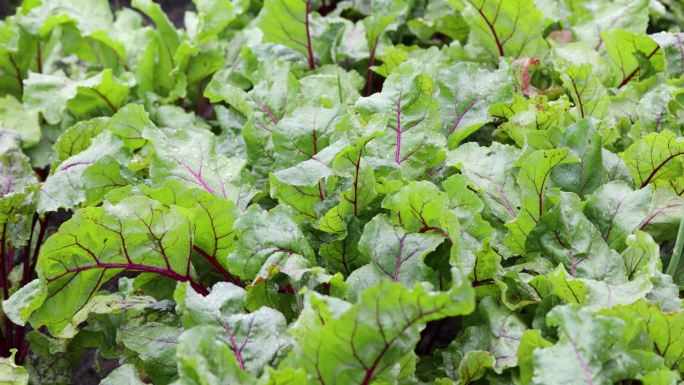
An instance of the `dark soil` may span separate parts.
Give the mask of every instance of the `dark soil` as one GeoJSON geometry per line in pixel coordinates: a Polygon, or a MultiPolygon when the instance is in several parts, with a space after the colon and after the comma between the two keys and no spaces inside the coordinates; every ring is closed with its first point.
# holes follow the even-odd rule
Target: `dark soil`
{"type": "Polygon", "coordinates": [[[21,0],[0,0],[0,18],[4,18],[13,14],[16,8],[21,2],[21,0]]]}
{"type": "MultiPolygon", "coordinates": [[[[170,20],[178,27],[182,26],[185,11],[194,9],[194,6],[191,0],[155,0],[156,3],[160,4],[163,9],[167,14],[170,20]]],[[[131,0],[110,0],[113,9],[117,9],[123,7],[130,7],[131,0]]]]}

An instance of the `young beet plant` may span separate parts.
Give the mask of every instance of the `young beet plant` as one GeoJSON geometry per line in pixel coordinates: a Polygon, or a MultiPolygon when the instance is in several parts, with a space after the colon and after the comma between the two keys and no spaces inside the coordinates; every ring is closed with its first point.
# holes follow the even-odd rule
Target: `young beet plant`
{"type": "Polygon", "coordinates": [[[682,307],[684,229],[683,46],[681,6],[666,0],[573,1],[493,0],[418,0],[321,1],[313,0],[195,0],[181,20],[172,19],[152,0],[132,0],[130,8],[112,8],[106,0],[25,0],[0,26],[0,384],[320,385],[523,384],[678,384],[684,371],[684,314],[682,307]]]}

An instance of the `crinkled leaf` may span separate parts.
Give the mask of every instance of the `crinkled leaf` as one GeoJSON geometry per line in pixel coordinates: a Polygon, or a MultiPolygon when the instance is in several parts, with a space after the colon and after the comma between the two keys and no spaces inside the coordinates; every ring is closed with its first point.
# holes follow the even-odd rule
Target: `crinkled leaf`
{"type": "Polygon", "coordinates": [[[412,350],[418,339],[418,332],[427,321],[471,312],[474,306],[472,290],[459,274],[455,273],[453,284],[449,291],[432,293],[417,285],[411,290],[407,289],[401,284],[385,280],[363,292],[358,303],[323,324],[312,325],[308,332],[298,337],[299,348],[294,358],[310,375],[310,382],[327,384],[370,383],[374,381],[390,381],[397,376],[398,360],[412,350]]]}
{"type": "Polygon", "coordinates": [[[522,207],[516,219],[506,224],[510,232],[504,241],[514,252],[524,253],[524,243],[527,236],[541,217],[548,209],[547,199],[545,195],[551,184],[552,180],[550,176],[553,169],[561,164],[569,164],[578,162],[577,156],[569,152],[567,148],[546,150],[538,150],[525,157],[520,164],[520,169],[517,181],[520,188],[522,199],[522,207]]]}
{"type": "Polygon", "coordinates": [[[19,18],[19,22],[22,27],[27,29],[31,34],[44,36],[50,33],[56,25],[73,22],[84,35],[91,35],[98,31],[106,30],[112,24],[113,18],[108,2],[101,0],[89,1],[91,0],[80,0],[74,1],[68,0],[41,0],[38,7],[33,7],[29,12],[19,18]]]}
{"type": "Polygon", "coordinates": [[[583,204],[575,194],[562,192],[556,200],[558,204],[550,211],[541,217],[527,239],[527,250],[532,251],[542,251],[543,255],[552,260],[555,264],[562,263],[573,277],[588,278],[602,281],[615,282],[625,281],[625,267],[622,259],[616,251],[608,247],[600,232],[583,213],[583,204]]]}
{"type": "Polygon", "coordinates": [[[443,158],[444,137],[439,132],[439,125],[437,112],[438,106],[434,97],[435,85],[429,77],[416,71],[415,63],[408,62],[403,64],[386,79],[381,92],[358,100],[354,108],[369,119],[374,114],[382,114],[388,118],[387,128],[382,136],[372,140],[367,146],[369,156],[376,158],[384,166],[391,169],[400,169],[405,176],[417,176],[426,172],[428,168],[438,164],[443,158]]]}
{"type": "Polygon", "coordinates": [[[588,311],[575,306],[561,306],[552,310],[547,317],[548,325],[558,326],[559,340],[552,346],[534,350],[533,361],[534,372],[532,380],[534,384],[594,384],[612,383],[620,379],[633,378],[640,374],[662,366],[662,360],[655,354],[642,349],[646,348],[637,344],[631,345],[636,336],[629,324],[618,318],[592,314],[588,311]]]}
{"type": "Polygon", "coordinates": [[[512,146],[495,143],[490,147],[483,147],[473,143],[468,143],[460,146],[449,153],[448,162],[457,167],[466,178],[474,187],[494,215],[502,222],[510,221],[516,217],[521,206],[520,187],[515,184],[515,178],[512,168],[514,163],[520,155],[519,150],[512,146]]]}
{"type": "Polygon", "coordinates": [[[181,331],[177,327],[157,322],[149,322],[142,325],[125,325],[117,335],[118,342],[122,344],[128,349],[134,352],[142,362],[142,368],[151,378],[157,381],[167,381],[175,375],[176,350],[179,343],[179,335],[181,331]]]}
{"type": "Polygon", "coordinates": [[[291,206],[306,219],[317,219],[319,215],[318,205],[326,199],[327,195],[326,179],[336,174],[331,164],[338,153],[342,151],[347,145],[346,141],[339,141],[325,148],[308,159],[292,167],[278,171],[270,176],[271,197],[291,206]]]}
{"type": "Polygon", "coordinates": [[[458,359],[467,359],[468,352],[487,352],[488,357],[479,357],[480,360],[486,362],[491,360],[490,367],[498,373],[507,368],[517,366],[517,353],[521,338],[527,327],[518,316],[499,304],[491,297],[487,297],[478,304],[478,314],[483,324],[466,328],[463,334],[448,347],[445,357],[452,361],[451,365],[458,363],[458,359]]]}
{"type": "Polygon", "coordinates": [[[445,132],[449,137],[449,142],[451,146],[456,144],[485,124],[493,120],[488,111],[490,106],[495,103],[509,101],[512,97],[512,80],[508,72],[508,66],[502,64],[498,70],[491,71],[473,63],[458,62],[451,66],[441,69],[437,76],[438,85],[440,91],[438,97],[442,122],[445,132]]]}
{"type": "MultiPolygon", "coordinates": [[[[444,240],[443,236],[435,234],[410,233],[398,226],[392,224],[386,216],[378,215],[366,225],[358,245],[359,252],[366,256],[370,262],[372,269],[376,271],[374,275],[389,279],[395,282],[400,282],[409,287],[424,281],[430,282],[434,280],[434,273],[424,262],[425,256],[436,249],[444,240]]],[[[358,279],[369,281],[364,275],[358,276],[354,273],[350,276],[350,280],[358,279]]],[[[367,283],[372,285],[372,280],[367,283]]]]}
{"type": "Polygon", "coordinates": [[[228,382],[234,383],[247,384],[253,383],[254,379],[252,375],[241,370],[231,346],[227,341],[226,333],[224,329],[218,326],[205,325],[186,330],[180,337],[176,357],[178,362],[179,382],[185,385],[219,385],[228,382]]]}
{"type": "Polygon", "coordinates": [[[170,179],[179,181],[185,185],[192,187],[199,187],[214,195],[231,200],[240,208],[246,207],[254,193],[242,172],[246,161],[236,158],[229,158],[216,152],[216,139],[210,132],[206,131],[160,129],[148,126],[143,131],[143,137],[152,142],[156,151],[150,167],[150,176],[153,182],[158,184],[170,179]]]}
{"type": "Polygon", "coordinates": [[[309,259],[313,259],[313,252],[296,223],[284,211],[265,211],[255,206],[251,206],[240,218],[235,224],[234,228],[238,242],[236,249],[228,256],[227,265],[232,272],[242,278],[252,280],[258,275],[266,274],[291,254],[297,254],[309,259]]]}
{"type": "Polygon", "coordinates": [[[35,210],[35,203],[38,187],[36,175],[33,171],[29,159],[17,148],[16,143],[5,152],[0,152],[0,238],[6,240],[8,244],[17,247],[23,246],[27,241],[29,236],[32,214],[35,210]]]}
{"type": "Polygon", "coordinates": [[[186,328],[198,325],[207,324],[214,324],[223,317],[231,314],[240,312],[242,305],[246,298],[245,290],[232,284],[225,282],[218,282],[213,286],[209,295],[204,296],[198,293],[188,286],[184,285],[182,290],[177,291],[175,297],[180,311],[183,315],[183,323],[186,328]]]}
{"type": "Polygon", "coordinates": [[[425,233],[429,232],[438,234],[448,238],[454,243],[459,230],[458,220],[455,213],[449,211],[449,200],[447,195],[430,182],[422,181],[418,182],[411,182],[395,193],[387,195],[382,204],[384,208],[391,211],[391,217],[394,222],[409,231],[425,233]]]}
{"type": "Polygon", "coordinates": [[[38,208],[40,212],[54,211],[60,208],[72,208],[82,203],[97,203],[109,190],[127,185],[137,178],[124,166],[129,155],[121,140],[107,131],[102,133],[92,140],[91,144],[87,149],[68,158],[57,167],[47,179],[41,188],[38,208]]]}

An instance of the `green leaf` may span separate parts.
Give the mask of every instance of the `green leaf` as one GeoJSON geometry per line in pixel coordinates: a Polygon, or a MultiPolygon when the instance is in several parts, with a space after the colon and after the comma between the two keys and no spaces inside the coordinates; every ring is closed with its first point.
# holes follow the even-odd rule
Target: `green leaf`
{"type": "Polygon", "coordinates": [[[511,101],[513,95],[512,80],[509,74],[508,66],[502,63],[501,67],[494,72],[473,63],[459,62],[440,70],[437,76],[438,85],[440,91],[438,97],[444,131],[449,137],[449,143],[452,147],[493,119],[489,112],[489,107],[495,103],[511,101]]]}
{"type": "MultiPolygon", "coordinates": [[[[198,325],[212,325],[225,330],[220,340],[229,346],[240,369],[256,374],[261,373],[268,364],[273,364],[288,351],[292,341],[286,330],[286,321],[282,314],[272,309],[263,307],[249,314],[239,314],[243,308],[243,303],[246,297],[244,289],[225,283],[217,283],[208,296],[204,297],[194,291],[191,287],[187,288],[183,306],[184,318],[184,323],[187,328],[198,325]]],[[[199,326],[192,329],[203,328],[199,326]]]]}
{"type": "Polygon", "coordinates": [[[677,294],[679,290],[677,286],[673,282],[672,276],[662,273],[656,273],[651,280],[653,284],[653,288],[647,295],[648,302],[665,312],[672,312],[681,311],[682,307],[682,303],[677,294]]]}
{"type": "MultiPolygon", "coordinates": [[[[467,327],[463,333],[455,341],[450,344],[444,357],[452,362],[451,365],[455,365],[461,359],[461,365],[474,365],[462,361],[468,359],[468,353],[475,352],[488,352],[486,357],[479,355],[479,361],[490,362],[490,366],[496,373],[500,373],[505,369],[517,366],[517,352],[521,337],[527,328],[523,321],[505,307],[498,304],[494,298],[486,297],[478,305],[478,312],[472,316],[479,320],[481,324],[467,327]]],[[[484,371],[484,366],[479,370],[484,371]]],[[[462,383],[468,383],[462,380],[462,383]]]]}
{"type": "Polygon", "coordinates": [[[39,307],[40,307],[46,298],[47,294],[46,286],[40,280],[36,279],[27,284],[22,287],[9,298],[2,302],[2,310],[5,316],[14,323],[21,326],[25,325],[32,313],[39,307]]]}
{"type": "Polygon", "coordinates": [[[674,370],[681,370],[682,363],[680,358],[684,351],[684,344],[682,344],[682,337],[684,333],[684,313],[680,312],[666,313],[661,312],[655,307],[646,305],[643,301],[633,306],[633,310],[632,317],[638,317],[645,325],[649,337],[653,342],[655,351],[664,358],[666,366],[674,370]]]}
{"type": "Polygon", "coordinates": [[[219,321],[225,332],[228,341],[241,369],[258,375],[267,365],[275,365],[283,357],[290,347],[292,337],[287,334],[286,327],[286,320],[282,314],[270,308],[263,307],[249,314],[236,314],[225,317],[219,321]]]}
{"type": "Polygon", "coordinates": [[[233,283],[239,284],[239,280],[226,270],[225,258],[235,247],[235,236],[233,227],[238,211],[232,202],[211,194],[200,188],[187,188],[182,183],[175,181],[167,181],[160,188],[156,189],[141,185],[119,189],[107,194],[107,200],[111,203],[117,203],[132,195],[144,195],[159,202],[165,206],[176,206],[186,209],[186,214],[193,219],[193,250],[200,256],[206,260],[223,279],[233,283]]]}
{"type": "Polygon", "coordinates": [[[669,130],[656,133],[651,133],[633,144],[620,154],[622,158],[626,163],[636,187],[642,188],[651,183],[657,186],[667,186],[676,181],[684,172],[684,140],[669,130]]]}
{"type": "Polygon", "coordinates": [[[519,95],[515,97],[512,104],[503,103],[492,106],[491,111],[492,115],[508,119],[497,128],[493,136],[503,138],[510,138],[520,147],[528,147],[532,149],[551,149],[555,147],[556,135],[558,131],[551,129],[557,126],[563,127],[571,123],[570,115],[566,112],[570,109],[570,103],[566,97],[562,96],[556,100],[550,100],[545,94],[537,94],[531,100],[519,95]]]}
{"type": "Polygon", "coordinates": [[[163,43],[167,48],[170,53],[174,53],[178,47],[179,43],[179,38],[176,30],[160,6],[150,0],[132,0],[132,6],[142,12],[152,20],[156,26],[163,43]]]}
{"type": "Polygon", "coordinates": [[[367,146],[369,157],[378,158],[377,162],[390,170],[399,168],[404,176],[412,178],[425,173],[427,169],[440,163],[443,158],[444,137],[439,133],[438,106],[434,97],[435,85],[429,77],[416,71],[416,62],[406,62],[394,71],[384,82],[382,92],[358,100],[354,108],[369,121],[373,114],[383,114],[388,120],[387,126],[383,135],[371,141],[367,146]]]}
{"type": "Polygon", "coordinates": [[[71,338],[77,335],[79,331],[78,326],[83,323],[100,315],[124,314],[129,316],[138,313],[145,309],[152,309],[162,307],[162,303],[158,302],[153,298],[149,296],[131,295],[123,295],[119,293],[112,294],[102,293],[95,296],[69,320],[70,324],[60,331],[59,338],[71,338]]]}
{"type": "Polygon", "coordinates": [[[499,0],[450,0],[456,9],[460,10],[464,18],[471,27],[469,39],[487,51],[490,56],[497,57],[511,57],[516,58],[538,56],[544,49],[546,44],[542,37],[545,24],[543,16],[532,0],[511,1],[499,0]]]}
{"type": "Polygon", "coordinates": [[[107,118],[95,118],[93,119],[79,122],[65,130],[59,137],[53,146],[57,158],[52,167],[58,166],[67,159],[89,148],[92,143],[93,139],[103,132],[108,124],[107,118]]]}
{"type": "Polygon", "coordinates": [[[266,0],[262,9],[258,17],[258,26],[264,34],[264,37],[269,41],[287,46],[307,57],[310,70],[314,69],[316,65],[311,39],[310,20],[310,15],[312,4],[310,0],[266,0]]]}
{"type": "Polygon", "coordinates": [[[97,110],[112,114],[117,112],[128,96],[130,87],[134,85],[133,80],[125,76],[120,79],[115,78],[111,70],[107,69],[89,78],[81,80],[73,80],[68,78],[61,73],[51,74],[39,74],[31,72],[25,82],[24,104],[28,109],[40,112],[48,123],[57,124],[62,120],[63,114],[67,109],[79,116],[85,116],[97,110]]]}
{"type": "Polygon", "coordinates": [[[178,362],[179,382],[185,385],[216,385],[228,383],[250,384],[254,382],[253,376],[246,372],[241,370],[224,329],[218,326],[205,325],[186,330],[179,338],[176,358],[178,362]]]}
{"type": "Polygon", "coordinates": [[[468,181],[476,190],[488,208],[501,222],[506,222],[516,218],[521,205],[520,188],[515,183],[515,177],[513,173],[512,166],[520,155],[519,150],[512,146],[497,143],[493,143],[491,147],[482,147],[475,143],[465,143],[449,153],[448,162],[458,168],[468,181]]]}
{"type": "Polygon", "coordinates": [[[595,120],[589,118],[580,120],[566,128],[564,133],[558,143],[558,147],[568,147],[580,158],[578,163],[561,164],[555,167],[551,175],[553,182],[565,191],[572,191],[583,197],[608,182],[609,175],[603,160],[604,151],[602,145],[602,138],[597,129],[595,120]]]}
{"type": "Polygon", "coordinates": [[[604,45],[601,34],[606,31],[612,30],[617,28],[630,31],[639,34],[645,34],[648,23],[648,12],[649,2],[645,0],[620,0],[611,2],[590,1],[579,4],[572,10],[571,18],[573,25],[573,31],[579,40],[586,42],[591,45],[592,49],[599,51],[604,45]]]}
{"type": "Polygon", "coordinates": [[[422,41],[427,42],[436,34],[442,34],[455,41],[464,42],[467,38],[469,30],[467,23],[459,13],[454,13],[447,0],[441,0],[428,3],[422,16],[408,21],[407,25],[410,31],[422,41]]]}
{"type": "Polygon", "coordinates": [[[299,369],[288,368],[277,370],[271,369],[269,368],[263,376],[259,379],[258,384],[261,385],[303,385],[307,383],[307,379],[306,374],[303,370],[299,369]]]}
{"type": "Polygon", "coordinates": [[[198,293],[189,286],[185,285],[177,287],[182,289],[177,291],[174,296],[178,305],[179,312],[182,313],[184,326],[187,328],[198,325],[207,324],[214,324],[223,317],[239,312],[246,298],[246,293],[244,289],[227,282],[218,282],[213,286],[209,295],[205,296],[198,293]]]}
{"type": "Polygon", "coordinates": [[[557,204],[552,210],[542,216],[528,237],[526,246],[529,251],[541,251],[545,257],[550,258],[554,264],[562,263],[572,277],[587,278],[615,283],[625,281],[625,267],[622,259],[616,251],[608,247],[600,232],[586,217],[583,213],[583,203],[574,193],[561,192],[555,200],[557,204]]]}
{"type": "Polygon", "coordinates": [[[310,375],[310,382],[328,384],[371,383],[375,381],[391,381],[396,378],[399,367],[399,359],[412,351],[419,336],[419,331],[425,322],[445,317],[470,313],[473,309],[473,291],[457,272],[453,278],[453,286],[446,292],[428,292],[418,284],[411,291],[400,284],[385,280],[363,292],[358,303],[327,320],[324,324],[311,325],[306,334],[297,336],[300,349],[294,358],[310,375]]]}
{"type": "Polygon", "coordinates": [[[629,236],[626,240],[627,248],[620,254],[624,261],[628,280],[632,281],[638,279],[645,277],[650,280],[655,275],[662,270],[662,265],[660,259],[660,254],[659,245],[653,240],[651,236],[646,233],[638,230],[635,234],[629,236]]]}
{"type": "Polygon", "coordinates": [[[642,75],[640,72],[640,66],[637,57],[637,53],[644,55],[644,59],[649,60],[655,56],[658,52],[660,47],[649,37],[636,34],[627,30],[621,29],[614,29],[600,33],[611,62],[612,71],[614,75],[610,84],[618,88],[622,87],[633,80],[638,80],[642,75]]]}
{"type": "Polygon", "coordinates": [[[313,259],[313,251],[296,223],[283,210],[265,211],[255,206],[251,206],[239,219],[234,226],[238,243],[234,251],[228,256],[227,265],[231,272],[242,278],[250,280],[262,275],[267,275],[288,257],[293,254],[300,255],[310,260],[313,259]]]}
{"type": "Polygon", "coordinates": [[[129,149],[133,151],[138,149],[147,143],[142,136],[144,128],[155,125],[151,121],[148,114],[142,105],[136,104],[129,104],[119,109],[107,122],[107,129],[123,139],[125,146],[129,149]]]}
{"type": "Polygon", "coordinates": [[[529,329],[524,332],[520,340],[517,353],[518,359],[518,363],[520,370],[520,380],[525,383],[531,383],[533,372],[534,366],[533,368],[534,350],[542,348],[546,348],[552,345],[552,343],[544,339],[538,329],[529,329]]]}
{"type": "Polygon", "coordinates": [[[684,72],[684,62],[682,59],[682,51],[684,48],[682,45],[682,33],[659,32],[649,36],[659,45],[659,46],[663,52],[663,57],[665,65],[665,71],[668,77],[673,78],[679,78],[684,72]]]}
{"type": "Polygon", "coordinates": [[[343,106],[352,105],[360,95],[359,90],[363,84],[363,78],[354,70],[347,71],[335,65],[324,65],[317,69],[317,71],[301,78],[299,80],[302,93],[310,98],[308,102],[326,106],[330,105],[335,106],[341,105],[343,106]]]}
{"type": "Polygon", "coordinates": [[[532,380],[534,384],[582,384],[611,383],[621,379],[634,378],[639,374],[662,366],[662,361],[656,354],[643,350],[645,347],[632,342],[636,337],[631,325],[618,318],[592,314],[588,311],[577,306],[561,306],[553,309],[547,316],[547,324],[558,327],[559,339],[553,346],[537,349],[533,353],[534,374],[532,380]]]}
{"type": "Polygon", "coordinates": [[[127,185],[135,180],[135,176],[123,166],[127,163],[128,153],[120,139],[109,132],[104,132],[95,138],[87,149],[70,157],[60,164],[46,180],[41,189],[38,207],[39,212],[55,211],[60,208],[66,208],[70,209],[82,203],[90,204],[98,203],[109,190],[127,185]]]}
{"type": "Polygon", "coordinates": [[[175,207],[165,207],[158,202],[143,196],[132,196],[116,204],[79,210],[73,218],[60,227],[59,231],[43,245],[36,269],[41,279],[47,286],[47,297],[43,305],[32,314],[31,321],[33,326],[45,325],[54,333],[59,333],[76,313],[84,307],[101,286],[122,271],[152,272],[179,281],[192,281],[189,259],[191,248],[191,220],[175,207]]]}
{"type": "Polygon", "coordinates": [[[41,132],[37,114],[31,111],[27,111],[20,102],[10,95],[6,95],[4,98],[0,99],[0,131],[7,131],[12,135],[16,135],[22,143],[22,147],[30,147],[38,143],[41,138],[41,132]]]}
{"type": "MultiPolygon", "coordinates": [[[[30,161],[19,149],[17,143],[12,140],[6,149],[0,147],[0,191],[2,195],[0,199],[0,239],[6,240],[8,245],[16,247],[21,247],[28,241],[32,216],[35,209],[36,193],[38,189],[37,178],[31,167],[30,161]]],[[[6,137],[0,136],[0,146],[6,137]]]]}
{"type": "Polygon", "coordinates": [[[205,41],[213,38],[227,27],[230,22],[234,20],[236,13],[241,11],[241,9],[235,9],[236,5],[229,0],[194,0],[197,9],[199,21],[198,19],[197,34],[193,37],[200,42],[205,41]]]}
{"type": "MultiPolygon", "coordinates": [[[[291,116],[286,117],[278,122],[277,128],[272,137],[275,155],[275,167],[279,169],[291,167],[307,160],[314,160],[319,159],[319,153],[332,144],[331,137],[339,112],[335,110],[317,107],[304,106],[293,111],[291,116]]],[[[331,161],[335,154],[327,152],[321,161],[325,163],[331,161]]],[[[338,152],[343,146],[343,142],[337,142],[338,152]]]]}
{"type": "Polygon", "coordinates": [[[16,365],[15,361],[16,349],[12,349],[10,356],[7,358],[0,358],[0,378],[5,384],[10,385],[27,385],[29,380],[29,375],[25,368],[21,366],[16,365]]]}
{"type": "Polygon", "coordinates": [[[567,69],[561,76],[563,82],[563,86],[569,91],[575,106],[573,113],[580,119],[587,117],[592,117],[598,119],[602,118],[607,110],[610,102],[607,91],[592,69],[590,65],[583,65],[581,66],[573,66],[567,69]]]}
{"type": "Polygon", "coordinates": [[[477,380],[484,376],[487,370],[493,366],[495,360],[489,352],[479,351],[468,351],[459,364],[457,370],[453,373],[451,378],[459,384],[467,384],[477,380]]]}
{"type": "Polygon", "coordinates": [[[451,212],[448,205],[449,201],[448,196],[431,183],[426,181],[414,181],[404,186],[394,194],[388,194],[382,202],[383,208],[390,210],[393,222],[409,231],[423,233],[430,232],[438,234],[448,238],[454,243],[459,230],[459,225],[455,213],[451,212]]]}
{"type": "Polygon", "coordinates": [[[585,212],[601,231],[603,237],[611,247],[617,250],[623,250],[625,246],[624,242],[626,237],[637,230],[645,230],[657,238],[663,233],[674,233],[678,225],[678,220],[684,211],[684,199],[665,189],[658,189],[654,192],[650,185],[638,190],[633,190],[623,182],[611,182],[598,189],[588,200],[585,212]]]}
{"type": "Polygon", "coordinates": [[[340,226],[342,227],[341,231],[347,231],[343,239],[335,240],[321,245],[319,249],[319,253],[325,262],[325,264],[332,272],[340,272],[347,276],[353,271],[369,262],[359,251],[357,246],[361,236],[360,221],[356,220],[351,220],[349,224],[341,222],[340,226]]]}
{"type": "Polygon", "coordinates": [[[304,220],[318,220],[320,208],[318,208],[327,197],[326,179],[334,175],[335,171],[331,166],[333,161],[339,152],[343,150],[347,145],[346,141],[339,141],[317,153],[309,159],[287,169],[277,171],[270,177],[271,196],[282,203],[287,204],[295,209],[304,220]]]}
{"type": "Polygon", "coordinates": [[[504,241],[514,252],[525,254],[524,242],[527,236],[541,217],[548,209],[546,194],[551,181],[550,175],[554,167],[564,164],[577,163],[578,159],[574,154],[570,154],[567,148],[546,150],[537,150],[520,161],[520,170],[517,181],[520,188],[522,199],[522,207],[516,219],[506,224],[510,232],[504,241]]]}
{"type": "Polygon", "coordinates": [[[187,59],[191,49],[187,43],[182,45],[178,32],[160,6],[150,0],[134,0],[131,5],[146,15],[157,26],[155,31],[147,31],[146,36],[148,42],[147,46],[143,52],[136,71],[136,76],[139,86],[138,92],[140,96],[148,96],[147,92],[155,92],[166,97],[169,101],[185,96],[185,88],[187,84],[187,74],[183,71],[177,71],[179,65],[188,65],[182,56],[187,59]]]}
{"type": "Polygon", "coordinates": [[[148,322],[140,325],[134,324],[124,325],[117,334],[117,343],[121,344],[131,351],[133,351],[142,362],[142,368],[153,380],[166,382],[175,375],[176,369],[174,366],[176,359],[176,350],[179,343],[179,335],[181,331],[175,326],[168,325],[157,322],[148,322]]]}
{"type": "MultiPolygon", "coordinates": [[[[424,262],[426,255],[436,249],[444,240],[443,236],[436,234],[430,234],[410,233],[398,226],[392,224],[386,216],[378,215],[365,226],[358,245],[359,252],[370,261],[370,267],[374,272],[371,276],[380,277],[403,283],[408,287],[424,281],[431,282],[435,281],[435,273],[424,262]]],[[[363,270],[357,270],[358,274],[353,272],[349,279],[350,281],[361,280],[367,285],[372,284],[373,280],[359,273],[363,270]]]]}
{"type": "Polygon", "coordinates": [[[662,369],[652,371],[640,377],[644,384],[651,385],[665,385],[676,384],[680,380],[680,376],[678,372],[662,369]]]}
{"type": "Polygon", "coordinates": [[[140,378],[137,370],[134,365],[130,364],[125,364],[111,371],[100,383],[100,385],[143,385],[144,383],[140,378]]]}
{"type": "Polygon", "coordinates": [[[42,113],[42,115],[48,123],[55,124],[59,122],[62,118],[61,114],[65,111],[68,100],[73,99],[78,94],[77,85],[62,74],[52,75],[29,73],[29,78],[25,80],[24,101],[25,106],[42,113]]]}
{"type": "Polygon", "coordinates": [[[34,7],[27,13],[20,15],[19,21],[20,25],[33,35],[38,35],[47,36],[54,28],[60,24],[69,23],[73,22],[84,35],[91,35],[98,31],[106,30],[112,23],[113,19],[110,7],[107,1],[101,0],[89,1],[91,0],[42,0],[39,7],[34,7]]]}
{"type": "Polygon", "coordinates": [[[625,246],[624,242],[628,234],[638,227],[647,215],[652,194],[651,188],[646,188],[634,191],[623,182],[613,182],[604,185],[597,189],[588,200],[585,212],[601,231],[603,237],[610,246],[617,250],[622,250],[625,246]]]}
{"type": "Polygon", "coordinates": [[[208,131],[182,130],[174,130],[147,126],[143,131],[142,136],[151,142],[156,150],[150,166],[150,176],[153,183],[161,184],[167,180],[176,180],[189,187],[196,187],[201,188],[214,195],[231,200],[239,207],[244,209],[252,198],[254,192],[243,175],[242,171],[245,166],[245,161],[237,158],[229,158],[219,153],[216,148],[216,137],[208,131]]]}
{"type": "Polygon", "coordinates": [[[326,212],[317,224],[317,228],[325,232],[340,235],[344,235],[347,230],[346,222],[352,217],[358,217],[365,211],[369,210],[377,194],[375,183],[375,176],[373,168],[364,156],[366,143],[378,135],[373,134],[359,140],[355,145],[350,145],[338,153],[333,163],[333,167],[338,175],[345,177],[340,189],[339,198],[340,203],[326,212]]]}

